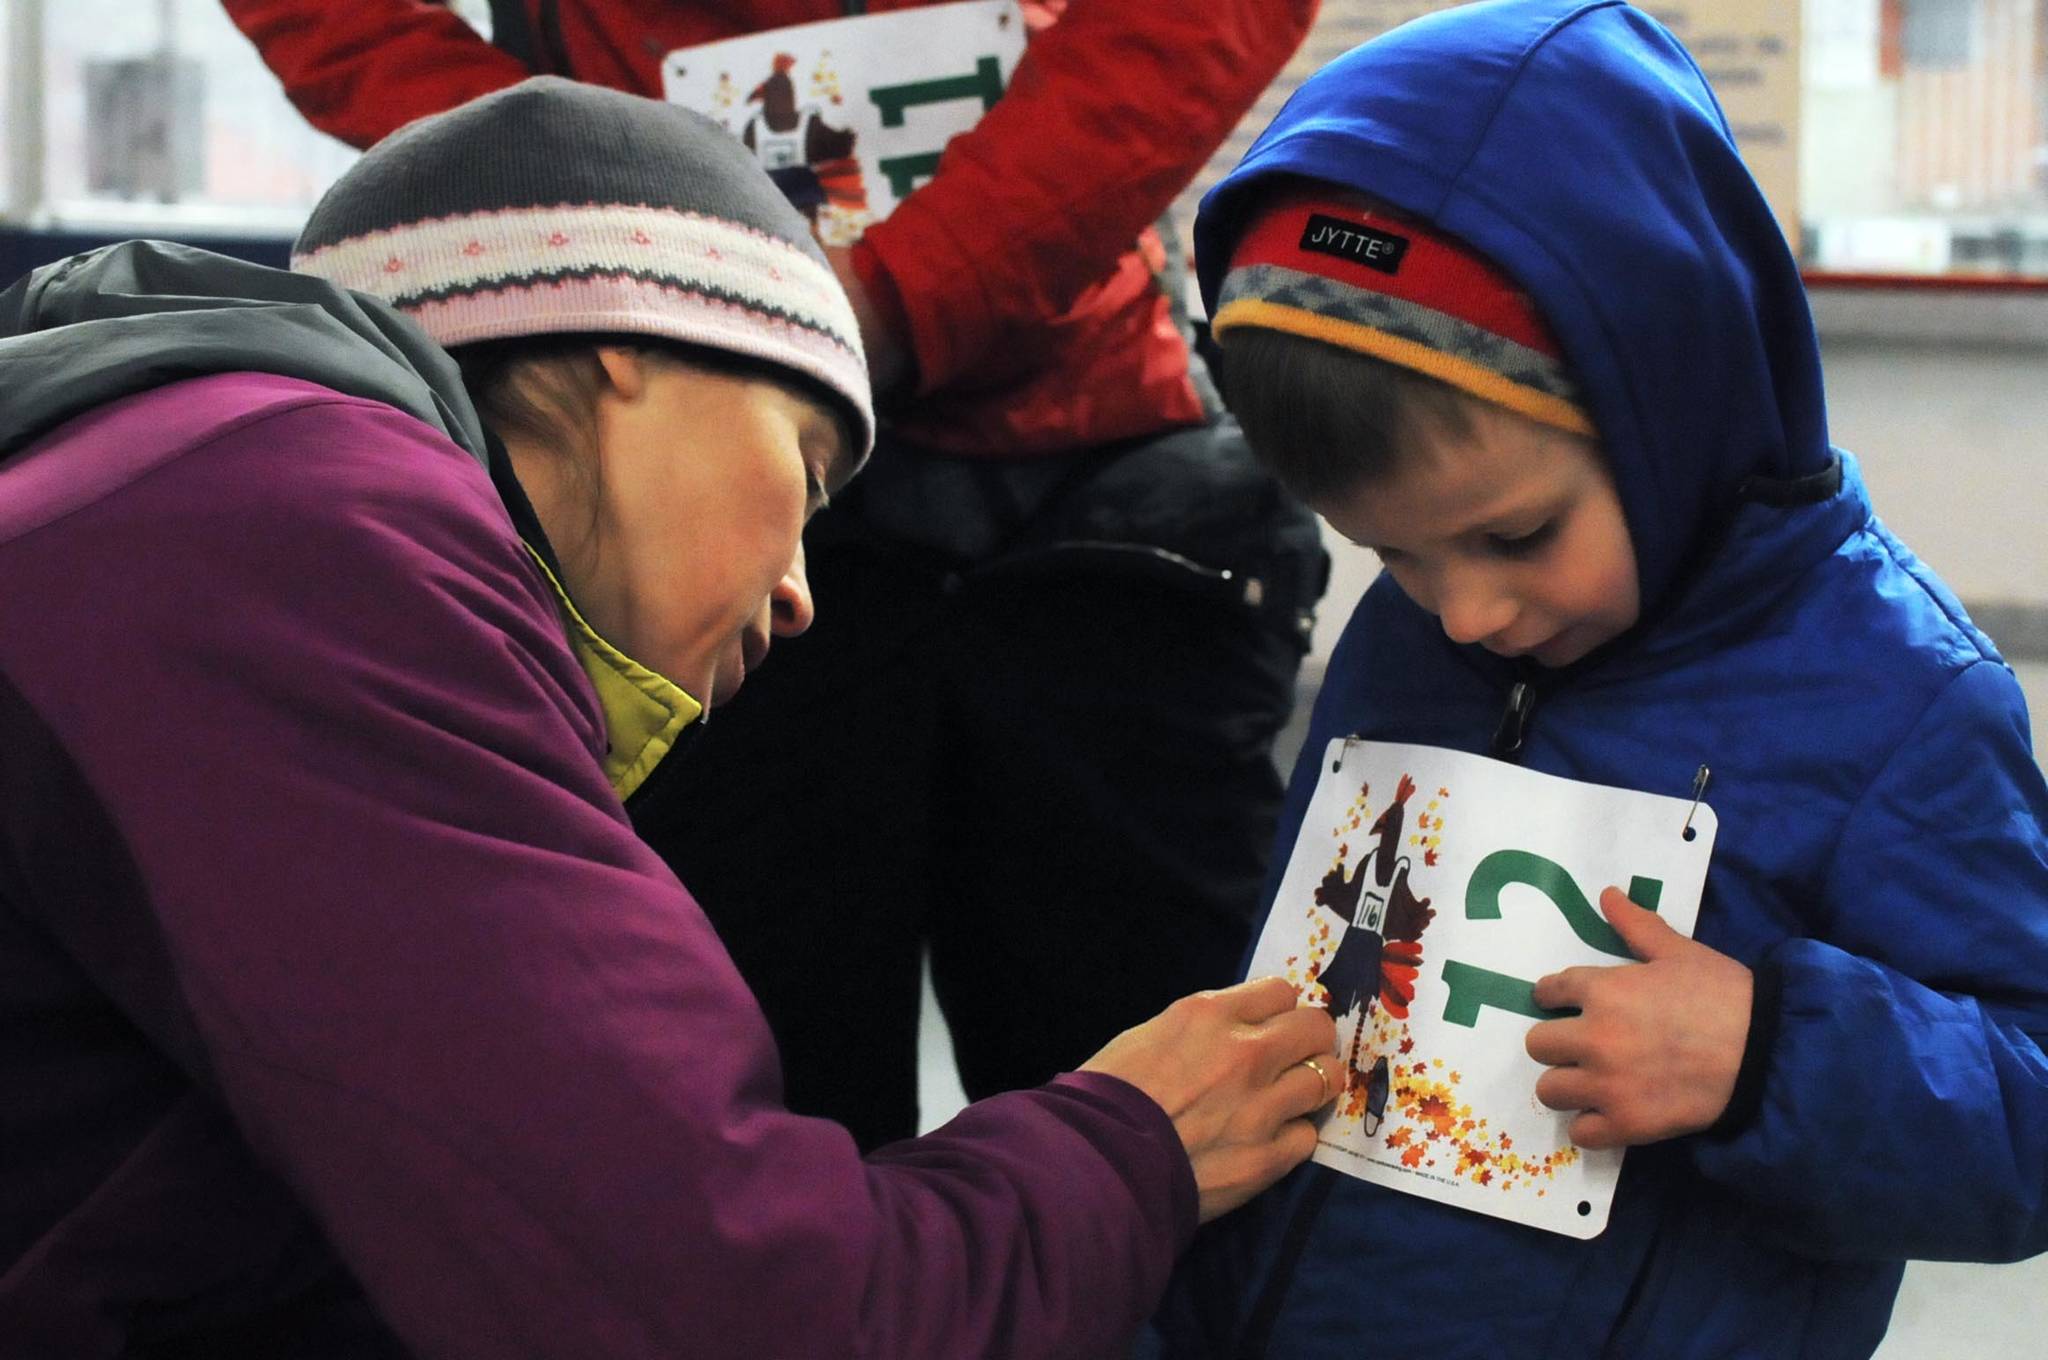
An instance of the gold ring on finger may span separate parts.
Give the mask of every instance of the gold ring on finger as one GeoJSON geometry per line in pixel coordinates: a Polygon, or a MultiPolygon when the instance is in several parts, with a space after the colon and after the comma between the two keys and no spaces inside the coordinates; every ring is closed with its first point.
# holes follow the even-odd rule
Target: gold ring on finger
{"type": "Polygon", "coordinates": [[[1302,1060],[1302,1064],[1315,1073],[1322,1085],[1322,1101],[1326,1101],[1330,1098],[1332,1090],[1329,1078],[1324,1068],[1318,1059],[1312,1057],[1302,1060]]]}

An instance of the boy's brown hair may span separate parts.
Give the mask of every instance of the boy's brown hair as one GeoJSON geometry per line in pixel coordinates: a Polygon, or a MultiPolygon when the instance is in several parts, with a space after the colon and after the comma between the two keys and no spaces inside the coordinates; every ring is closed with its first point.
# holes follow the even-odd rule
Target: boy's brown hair
{"type": "Polygon", "coordinates": [[[1247,325],[1230,333],[1218,372],[1226,403],[1238,420],[1256,456],[1299,498],[1313,506],[1383,482],[1396,474],[1417,441],[1468,435],[1471,397],[1438,380],[1359,352],[1282,331],[1247,325]]]}

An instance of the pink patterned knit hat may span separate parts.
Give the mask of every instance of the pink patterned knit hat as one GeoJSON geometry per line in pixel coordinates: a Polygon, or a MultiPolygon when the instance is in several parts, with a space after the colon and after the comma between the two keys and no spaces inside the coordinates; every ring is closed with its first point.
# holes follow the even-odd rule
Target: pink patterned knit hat
{"type": "Polygon", "coordinates": [[[648,335],[716,349],[792,370],[822,387],[844,406],[863,451],[871,447],[875,429],[867,370],[851,306],[806,223],[737,140],[700,115],[661,102],[552,77],[538,77],[404,127],[372,148],[334,184],[313,211],[293,250],[292,268],[393,303],[445,348],[491,339],[580,332],[648,335]]]}

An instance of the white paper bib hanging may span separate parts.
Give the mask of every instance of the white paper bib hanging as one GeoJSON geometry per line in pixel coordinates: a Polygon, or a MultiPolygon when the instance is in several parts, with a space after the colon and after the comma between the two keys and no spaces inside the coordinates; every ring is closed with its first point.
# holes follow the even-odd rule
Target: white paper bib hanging
{"type": "Polygon", "coordinates": [[[1337,1018],[1343,1092],[1321,1123],[1315,1161],[1363,1181],[1583,1239],[1605,1228],[1624,1153],[1577,1148],[1565,1135],[1571,1116],[1546,1109],[1533,1096],[1542,1067],[1524,1052],[1525,1033],[1545,1014],[1530,999],[1535,979],[1567,967],[1633,961],[1596,904],[1601,888],[1613,883],[1688,937],[1694,928],[1717,824],[1707,804],[1563,779],[1477,756],[1423,746],[1333,740],[1249,972],[1284,975],[1337,1018]]]}
{"type": "Polygon", "coordinates": [[[662,63],[664,97],[713,118],[750,148],[828,245],[849,245],[934,172],[949,139],[973,127],[1007,87],[1026,46],[1025,21],[1015,0],[959,0],[953,3],[792,26],[670,52],[662,63]]]}

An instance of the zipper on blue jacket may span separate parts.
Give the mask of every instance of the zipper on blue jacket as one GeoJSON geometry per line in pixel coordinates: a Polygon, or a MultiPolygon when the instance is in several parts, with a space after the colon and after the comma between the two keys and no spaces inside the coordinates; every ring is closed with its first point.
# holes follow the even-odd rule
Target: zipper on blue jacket
{"type": "Polygon", "coordinates": [[[1492,740],[1491,753],[1495,758],[1510,760],[1517,757],[1522,748],[1536,701],[1535,688],[1527,679],[1517,679],[1510,689],[1506,707],[1501,716],[1492,740]]]}

